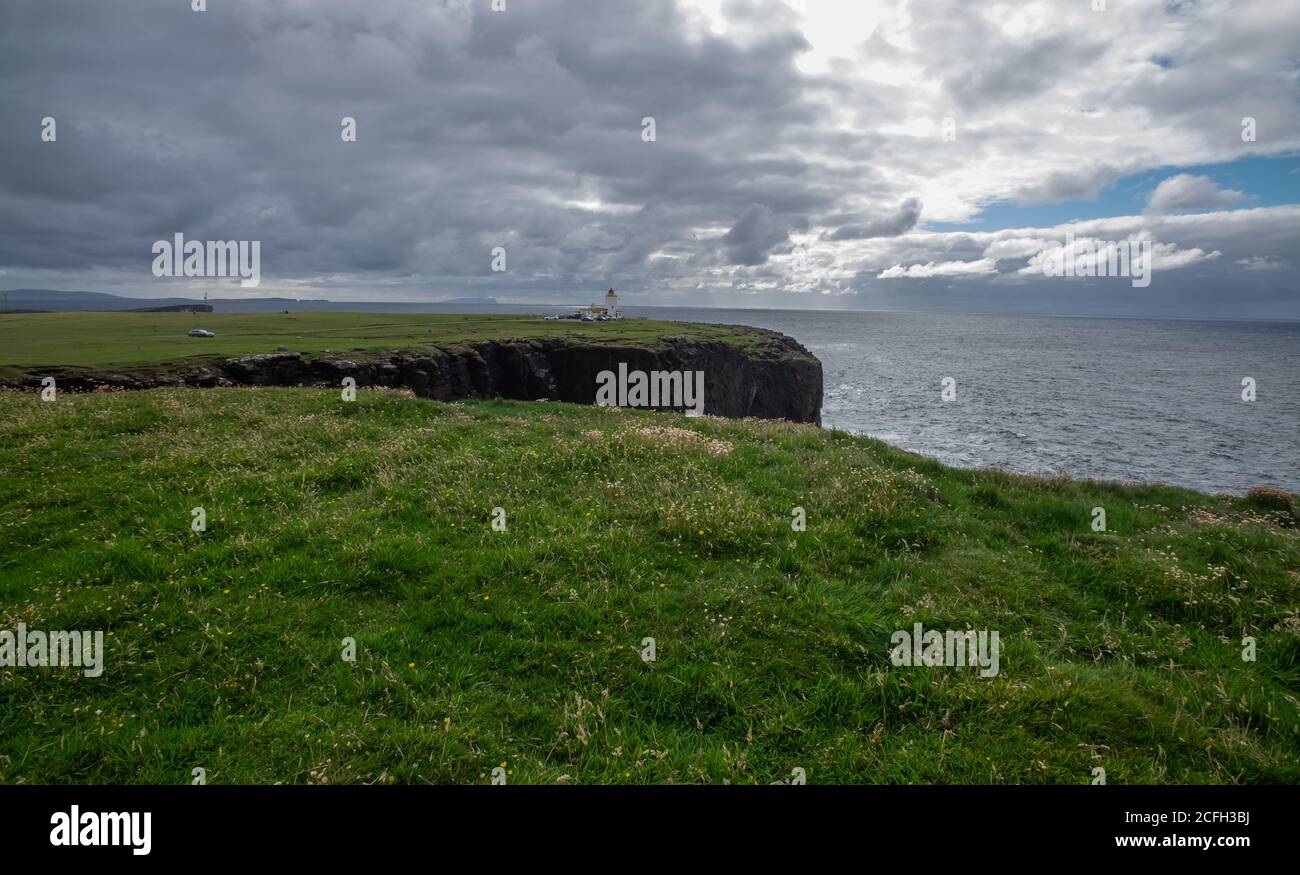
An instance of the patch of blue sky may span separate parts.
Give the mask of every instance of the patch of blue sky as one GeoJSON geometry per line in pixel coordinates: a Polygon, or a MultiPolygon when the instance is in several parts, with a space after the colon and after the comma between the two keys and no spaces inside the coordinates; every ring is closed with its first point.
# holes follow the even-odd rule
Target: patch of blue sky
{"type": "Polygon", "coordinates": [[[1243,192],[1243,198],[1232,208],[1248,208],[1300,203],[1300,154],[1269,157],[1245,157],[1229,162],[1178,167],[1161,167],[1126,177],[1102,189],[1095,198],[1072,199],[1049,203],[1023,205],[1004,200],[989,202],[972,221],[964,223],[922,223],[923,229],[937,232],[990,231],[1023,227],[1050,227],[1074,221],[1141,214],[1157,184],[1178,173],[1209,177],[1221,188],[1243,192]]]}

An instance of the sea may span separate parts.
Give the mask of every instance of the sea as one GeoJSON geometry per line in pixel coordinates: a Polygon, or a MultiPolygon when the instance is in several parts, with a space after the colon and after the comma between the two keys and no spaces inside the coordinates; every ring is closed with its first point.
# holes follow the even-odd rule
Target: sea
{"type": "MultiPolygon", "coordinates": [[[[1158,320],[873,311],[624,307],[627,315],[661,319],[747,325],[776,330],[794,338],[820,359],[824,368],[823,426],[872,437],[950,465],[1126,482],[1161,482],[1210,492],[1241,494],[1258,484],[1300,492],[1300,323],[1158,320]]],[[[405,311],[554,312],[558,308],[514,305],[413,305],[405,311]]],[[[364,309],[399,309],[389,303],[364,309]]]]}
{"type": "Polygon", "coordinates": [[[824,372],[823,426],[869,436],[952,465],[1127,482],[1155,481],[1211,492],[1243,493],[1258,484],[1300,491],[1300,323],[1219,322],[890,312],[690,309],[669,317],[767,327],[794,337],[822,361],[824,372]]]}

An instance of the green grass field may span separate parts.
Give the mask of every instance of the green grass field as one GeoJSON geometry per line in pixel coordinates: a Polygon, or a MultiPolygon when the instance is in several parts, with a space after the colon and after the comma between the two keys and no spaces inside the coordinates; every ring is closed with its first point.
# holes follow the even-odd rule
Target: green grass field
{"type": "Polygon", "coordinates": [[[107,630],[104,675],[86,679],[75,668],[0,668],[0,782],[189,782],[196,766],[213,782],[485,782],[503,765],[511,783],[772,783],[803,767],[810,783],[962,782],[1089,783],[1100,766],[1111,783],[1300,782],[1300,535],[1286,512],[1267,512],[1247,499],[950,469],[859,438],[786,423],[700,419],[544,403],[435,403],[397,392],[363,391],[349,404],[333,391],[298,389],[165,390],[67,395],[43,403],[36,393],[0,392],[0,628],[107,630]],[[974,669],[892,666],[889,635],[918,621],[933,629],[998,629],[1003,643],[999,676],[982,680],[974,669]],[[1111,532],[1090,530],[1095,506],[1105,507],[1111,532]],[[1257,638],[1257,662],[1241,659],[1244,635],[1257,638]],[[190,531],[193,507],[206,509],[207,531],[190,531]],[[807,510],[807,531],[791,530],[793,507],[807,510]],[[343,638],[356,639],[356,663],[342,659],[343,638]],[[655,662],[639,655],[645,637],[657,640],[655,662]],[[491,528],[494,507],[505,509],[506,531],[491,528]]]}
{"type": "Polygon", "coordinates": [[[0,314],[0,376],[12,375],[29,368],[54,365],[96,368],[177,364],[196,357],[206,358],[271,352],[281,345],[302,353],[341,352],[357,349],[381,350],[510,338],[576,337],[608,344],[652,344],[667,333],[748,345],[758,335],[739,327],[633,319],[603,323],[586,323],[572,320],[544,321],[538,316],[329,313],[260,313],[256,314],[124,313],[91,313],[0,314]],[[214,331],[216,338],[197,339],[186,336],[193,327],[214,331]]]}

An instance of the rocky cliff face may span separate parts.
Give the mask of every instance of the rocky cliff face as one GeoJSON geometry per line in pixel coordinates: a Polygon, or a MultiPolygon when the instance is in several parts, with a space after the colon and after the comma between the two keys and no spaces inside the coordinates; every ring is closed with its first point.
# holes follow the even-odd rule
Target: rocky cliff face
{"type": "Polygon", "coordinates": [[[747,347],[680,336],[666,336],[653,346],[602,345],[568,338],[482,341],[445,348],[398,351],[381,355],[357,350],[355,359],[336,354],[308,355],[286,351],[210,361],[168,369],[146,368],[110,372],[79,368],[36,368],[8,384],[39,390],[42,377],[54,376],[61,391],[90,391],[100,388],[140,389],[164,386],[294,386],[339,387],[345,377],[355,378],[358,387],[409,388],[418,396],[447,401],[471,397],[528,400],[548,399],[583,404],[594,404],[598,373],[626,364],[628,371],[704,371],[705,414],[729,417],[753,417],[819,423],[823,389],[821,363],[793,339],[775,332],[754,329],[754,343],[747,347]]]}

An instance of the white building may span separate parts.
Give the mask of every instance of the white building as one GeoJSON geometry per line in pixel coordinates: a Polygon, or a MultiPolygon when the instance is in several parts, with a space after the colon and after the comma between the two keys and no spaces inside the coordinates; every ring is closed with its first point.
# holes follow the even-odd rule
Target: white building
{"type": "Polygon", "coordinates": [[[622,319],[623,315],[618,305],[618,296],[612,288],[605,294],[604,306],[600,306],[593,303],[585,312],[592,317],[599,317],[603,316],[613,319],[622,319]]]}

